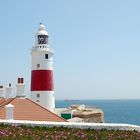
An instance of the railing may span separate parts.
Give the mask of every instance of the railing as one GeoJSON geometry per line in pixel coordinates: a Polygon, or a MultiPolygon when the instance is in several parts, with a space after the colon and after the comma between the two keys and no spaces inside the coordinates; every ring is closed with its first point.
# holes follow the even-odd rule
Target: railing
{"type": "Polygon", "coordinates": [[[34,51],[39,50],[45,51],[43,50],[49,51],[53,53],[53,49],[49,47],[45,48],[42,48],[34,47],[30,50],[34,51]]]}

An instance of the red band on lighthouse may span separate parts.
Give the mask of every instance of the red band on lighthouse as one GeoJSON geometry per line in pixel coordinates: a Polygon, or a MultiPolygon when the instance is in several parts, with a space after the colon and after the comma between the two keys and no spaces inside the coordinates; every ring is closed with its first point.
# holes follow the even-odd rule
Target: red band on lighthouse
{"type": "Polygon", "coordinates": [[[31,91],[52,91],[54,90],[53,81],[53,74],[52,70],[32,70],[31,79],[31,91]]]}

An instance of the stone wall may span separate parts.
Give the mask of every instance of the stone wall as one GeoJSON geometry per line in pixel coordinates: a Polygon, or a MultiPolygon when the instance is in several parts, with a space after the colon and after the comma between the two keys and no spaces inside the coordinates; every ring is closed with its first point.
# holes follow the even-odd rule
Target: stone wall
{"type": "Polygon", "coordinates": [[[97,123],[103,123],[104,121],[104,114],[100,113],[95,113],[93,114],[84,115],[80,114],[74,114],[73,117],[78,117],[84,119],[84,122],[97,123]]]}

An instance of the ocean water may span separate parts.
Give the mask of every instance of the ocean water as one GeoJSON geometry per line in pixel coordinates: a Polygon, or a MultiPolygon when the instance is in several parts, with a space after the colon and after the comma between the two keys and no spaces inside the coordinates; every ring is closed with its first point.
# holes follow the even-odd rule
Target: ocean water
{"type": "Polygon", "coordinates": [[[56,107],[67,107],[71,105],[72,104],[82,104],[89,105],[101,108],[103,109],[104,113],[105,122],[110,123],[120,123],[131,124],[140,125],[140,100],[76,100],[70,101],[60,100],[56,100],[56,107]]]}

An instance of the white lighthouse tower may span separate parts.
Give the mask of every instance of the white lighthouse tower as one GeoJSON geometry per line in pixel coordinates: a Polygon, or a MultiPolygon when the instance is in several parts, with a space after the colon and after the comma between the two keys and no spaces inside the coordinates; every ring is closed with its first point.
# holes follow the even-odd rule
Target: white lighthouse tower
{"type": "Polygon", "coordinates": [[[52,68],[53,60],[53,53],[52,49],[48,46],[48,33],[47,33],[44,25],[42,24],[40,24],[38,32],[37,31],[35,39],[36,41],[35,45],[32,49],[32,54],[31,52],[32,58],[32,62],[31,81],[31,99],[36,102],[43,106],[49,110],[53,112],[55,111],[55,99],[54,94],[53,75],[53,66],[52,68]]]}

